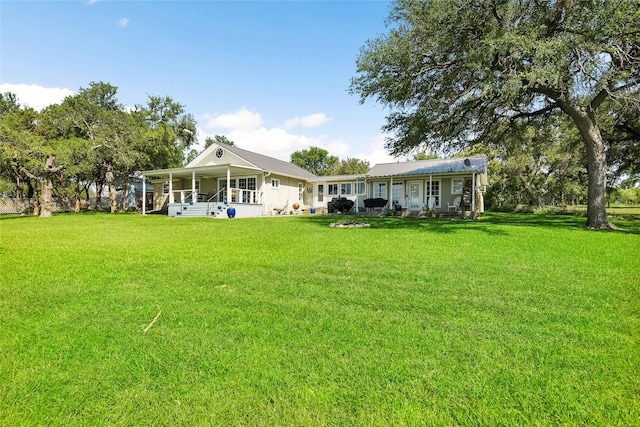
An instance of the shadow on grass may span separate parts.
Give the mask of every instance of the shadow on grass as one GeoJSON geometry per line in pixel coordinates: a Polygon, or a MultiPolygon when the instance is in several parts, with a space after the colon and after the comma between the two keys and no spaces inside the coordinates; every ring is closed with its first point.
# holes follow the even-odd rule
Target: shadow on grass
{"type": "Polygon", "coordinates": [[[461,220],[444,220],[413,218],[389,217],[373,217],[333,215],[313,216],[300,217],[303,221],[314,224],[319,226],[328,227],[330,223],[349,221],[357,221],[371,224],[371,228],[376,229],[397,229],[412,230],[418,232],[440,233],[445,234],[452,234],[464,230],[470,230],[482,232],[495,235],[504,235],[508,234],[504,229],[488,226],[479,221],[461,220]]]}
{"type": "MultiPolygon", "coordinates": [[[[486,213],[478,220],[464,220],[387,217],[346,216],[338,215],[306,216],[300,218],[305,221],[321,226],[327,226],[332,222],[355,221],[370,223],[372,228],[401,229],[408,229],[423,232],[446,233],[455,233],[463,230],[477,231],[493,235],[507,235],[508,231],[498,226],[505,225],[516,227],[530,227],[554,229],[574,229],[585,230],[586,218],[572,215],[507,214],[501,213],[486,213]]],[[[623,229],[616,232],[631,234],[640,234],[640,221],[614,221],[614,223],[623,229]]],[[[608,231],[594,231],[598,232],[610,232],[608,231]]]]}

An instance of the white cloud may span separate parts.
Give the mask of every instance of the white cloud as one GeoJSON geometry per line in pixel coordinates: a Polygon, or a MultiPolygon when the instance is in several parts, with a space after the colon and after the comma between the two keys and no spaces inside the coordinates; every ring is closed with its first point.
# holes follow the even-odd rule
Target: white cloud
{"type": "Polygon", "coordinates": [[[128,25],[129,21],[129,19],[127,18],[123,18],[118,21],[118,26],[121,27],[126,27],[128,25]]]}
{"type": "Polygon", "coordinates": [[[390,156],[384,147],[386,135],[380,135],[364,146],[366,150],[349,157],[353,157],[369,161],[370,165],[373,166],[376,164],[387,163],[393,163],[399,160],[391,156],[390,156]]]}
{"type": "Polygon", "coordinates": [[[244,107],[234,113],[224,114],[205,115],[201,117],[206,120],[206,128],[219,128],[227,130],[251,130],[260,128],[263,123],[262,116],[258,113],[252,113],[244,107]]]}
{"type": "MultiPolygon", "coordinates": [[[[240,148],[289,162],[291,153],[314,146],[325,149],[331,154],[341,159],[356,158],[369,161],[370,164],[394,162],[396,160],[388,155],[384,149],[384,136],[378,136],[373,139],[362,139],[357,144],[340,138],[333,138],[326,135],[315,137],[294,133],[284,125],[271,127],[266,126],[260,113],[250,111],[244,107],[235,112],[226,114],[207,114],[200,117],[202,127],[198,129],[199,145],[197,149],[203,149],[205,138],[217,135],[224,135],[232,141],[240,148]]],[[[320,118],[316,118],[315,123],[321,122],[320,118]]],[[[310,124],[315,121],[310,119],[310,124]]]]}
{"type": "Polygon", "coordinates": [[[4,83],[0,85],[0,93],[12,92],[17,96],[19,103],[29,106],[37,110],[41,110],[49,105],[61,103],[65,97],[73,95],[74,92],[65,88],[47,88],[34,84],[30,85],[22,84],[16,84],[4,83]]]}
{"type": "Polygon", "coordinates": [[[323,113],[316,113],[310,115],[299,117],[295,117],[286,121],[284,125],[284,129],[291,129],[297,126],[308,127],[316,127],[328,122],[331,119],[323,113]]]}
{"type": "MultiPolygon", "coordinates": [[[[260,113],[250,111],[244,107],[235,112],[226,114],[208,114],[201,117],[204,121],[204,127],[198,130],[201,148],[206,138],[215,136],[216,134],[225,136],[235,143],[240,148],[284,160],[289,162],[291,153],[314,146],[328,149],[332,145],[340,151],[344,151],[344,146],[335,141],[327,141],[327,137],[312,137],[291,133],[283,126],[266,127],[260,113]]],[[[331,154],[338,155],[334,149],[331,154]]]]}

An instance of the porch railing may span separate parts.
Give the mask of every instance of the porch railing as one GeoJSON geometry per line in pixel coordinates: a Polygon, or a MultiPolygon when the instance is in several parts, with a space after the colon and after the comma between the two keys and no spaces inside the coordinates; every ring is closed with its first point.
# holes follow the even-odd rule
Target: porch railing
{"type": "Polygon", "coordinates": [[[211,196],[209,195],[212,193],[204,194],[200,194],[191,190],[173,190],[173,195],[174,203],[187,204],[198,202],[214,203],[223,203],[226,199],[230,203],[251,204],[255,204],[259,203],[257,190],[251,190],[235,188],[231,188],[231,197],[227,198],[227,189],[223,188],[211,196]]]}
{"type": "Polygon", "coordinates": [[[207,214],[210,214],[211,212],[211,202],[218,203],[219,197],[220,194],[223,193],[224,189],[222,189],[210,197],[206,200],[207,204],[207,214]]]}
{"type": "Polygon", "coordinates": [[[195,194],[197,198],[197,192],[193,192],[193,190],[174,190],[172,191],[173,195],[174,203],[180,203],[182,204],[197,200],[194,196],[195,194]],[[178,196],[176,199],[176,195],[178,196]]]}

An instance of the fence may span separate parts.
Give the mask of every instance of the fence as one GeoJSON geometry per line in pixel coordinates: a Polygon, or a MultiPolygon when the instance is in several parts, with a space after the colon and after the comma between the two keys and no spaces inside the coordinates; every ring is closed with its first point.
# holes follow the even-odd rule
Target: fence
{"type": "MultiPolygon", "coordinates": [[[[0,215],[13,214],[29,214],[33,212],[34,206],[33,199],[25,198],[0,198],[0,215]]],[[[58,197],[54,197],[52,204],[52,208],[53,212],[68,212],[73,210],[73,203],[71,200],[58,197]]],[[[103,210],[106,210],[110,209],[110,200],[106,197],[102,197],[100,200],[100,205],[103,210]]],[[[96,204],[96,197],[90,197],[89,206],[93,208],[96,204]]],[[[85,202],[83,208],[87,206],[85,202]]]]}
{"type": "Polygon", "coordinates": [[[0,198],[0,215],[5,214],[22,214],[30,212],[33,210],[33,200],[26,198],[0,198]]]}

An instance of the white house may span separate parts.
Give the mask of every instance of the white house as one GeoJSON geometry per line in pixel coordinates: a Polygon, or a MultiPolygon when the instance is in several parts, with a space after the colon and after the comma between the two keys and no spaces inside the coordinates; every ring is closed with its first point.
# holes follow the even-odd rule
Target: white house
{"type": "MultiPolygon", "coordinates": [[[[183,168],[146,171],[141,173],[154,185],[154,209],[159,209],[168,202],[168,215],[173,216],[226,216],[227,208],[235,208],[236,217],[251,217],[268,215],[274,212],[293,211],[295,206],[301,207],[311,205],[312,199],[309,183],[316,176],[293,164],[229,145],[214,143],[183,168]]],[[[147,212],[147,207],[143,205],[143,213],[147,212]]]]}
{"type": "Polygon", "coordinates": [[[366,202],[375,199],[386,201],[382,207],[392,209],[396,206],[408,211],[430,210],[436,212],[454,212],[463,209],[473,212],[484,212],[483,194],[488,182],[486,157],[472,157],[399,162],[374,165],[366,174],[358,175],[315,177],[314,182],[314,207],[324,207],[333,197],[344,197],[354,201],[354,206],[360,212],[368,207],[366,202]]]}
{"type": "MultiPolygon", "coordinates": [[[[435,212],[484,211],[482,192],[487,183],[487,161],[485,157],[473,157],[390,163],[375,165],[365,175],[317,176],[293,164],[232,146],[214,143],[183,168],[146,171],[141,173],[154,187],[153,210],[158,210],[167,204],[169,216],[227,216],[227,209],[234,208],[236,217],[252,217],[284,213],[307,211],[313,209],[326,210],[333,198],[346,198],[353,201],[355,211],[360,212],[374,205],[379,209],[394,208],[411,211],[431,210],[435,212]]],[[[143,203],[143,214],[148,212],[150,207],[143,203]]]]}

